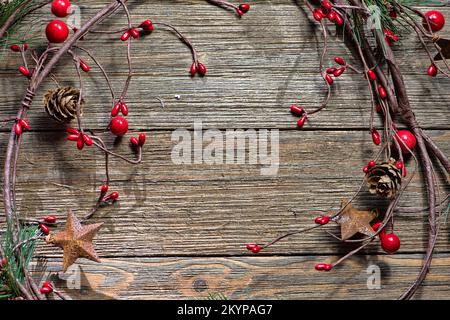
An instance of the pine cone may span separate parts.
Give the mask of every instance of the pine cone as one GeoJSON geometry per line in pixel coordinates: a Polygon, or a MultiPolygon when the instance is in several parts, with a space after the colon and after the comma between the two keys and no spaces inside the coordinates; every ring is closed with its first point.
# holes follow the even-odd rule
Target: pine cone
{"type": "Polygon", "coordinates": [[[396,161],[394,159],[390,159],[390,161],[375,165],[375,166],[370,169],[367,174],[367,180],[369,188],[369,192],[373,194],[377,194],[383,197],[390,199],[396,195],[398,191],[401,186],[401,182],[402,178],[401,172],[395,165],[396,161]]]}
{"type": "MultiPolygon", "coordinates": [[[[76,109],[80,93],[78,89],[71,87],[61,87],[53,90],[49,90],[44,96],[44,103],[46,112],[54,119],[59,122],[64,122],[68,123],[76,117],[76,109]]],[[[81,100],[80,110],[82,114],[84,104],[84,100],[81,100]]]]}

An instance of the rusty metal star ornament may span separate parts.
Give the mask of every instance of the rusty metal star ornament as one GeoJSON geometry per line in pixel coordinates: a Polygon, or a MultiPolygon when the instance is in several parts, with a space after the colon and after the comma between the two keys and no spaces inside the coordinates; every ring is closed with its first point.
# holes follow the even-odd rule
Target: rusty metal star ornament
{"type": "Polygon", "coordinates": [[[100,223],[82,226],[78,218],[74,215],[72,211],[69,211],[66,222],[65,230],[54,235],[47,236],[46,241],[47,243],[52,244],[63,249],[64,253],[63,260],[63,271],[66,272],[69,267],[79,258],[86,258],[96,262],[100,262],[99,258],[92,243],[93,239],[103,224],[104,223],[100,223]]]}
{"type": "Polygon", "coordinates": [[[359,233],[369,236],[373,236],[377,233],[372,229],[370,222],[374,220],[377,216],[377,212],[375,210],[369,211],[364,211],[356,209],[353,205],[346,200],[342,200],[342,208],[344,208],[341,214],[334,219],[335,222],[341,226],[341,239],[346,240],[359,233]]]}

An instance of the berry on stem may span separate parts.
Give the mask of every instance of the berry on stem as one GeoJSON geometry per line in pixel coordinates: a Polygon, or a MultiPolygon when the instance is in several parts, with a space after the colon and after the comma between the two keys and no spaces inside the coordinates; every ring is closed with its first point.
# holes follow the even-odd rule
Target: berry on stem
{"type": "Polygon", "coordinates": [[[202,76],[206,75],[207,71],[206,67],[202,63],[198,63],[198,71],[201,76],[202,76]]]}
{"type": "Polygon", "coordinates": [[[21,125],[19,125],[21,124],[17,122],[16,124],[15,122],[14,129],[15,133],[18,137],[19,136],[22,134],[23,130],[21,125]]]}
{"type": "Polygon", "coordinates": [[[385,99],[387,98],[387,92],[385,88],[381,85],[378,87],[378,91],[380,98],[385,99]]]}
{"type": "Polygon", "coordinates": [[[374,160],[370,160],[368,163],[368,167],[371,168],[375,167],[376,166],[376,162],[374,160]]]}
{"type": "Polygon", "coordinates": [[[401,245],[400,240],[397,235],[393,233],[387,234],[380,233],[381,245],[384,251],[388,253],[388,254],[392,254],[398,251],[401,245]]]}
{"type": "Polygon", "coordinates": [[[56,223],[57,219],[57,217],[53,215],[50,215],[46,217],[45,216],[44,220],[46,223],[50,223],[52,224],[56,223]]]}
{"type": "Polygon", "coordinates": [[[19,52],[21,51],[21,47],[19,45],[15,44],[14,44],[10,46],[10,49],[14,52],[19,52]]]}
{"type": "Polygon", "coordinates": [[[369,169],[369,167],[367,164],[363,169],[364,174],[365,173],[368,173],[369,169]]]}
{"type": "Polygon", "coordinates": [[[125,31],[122,35],[121,37],[121,41],[127,41],[130,37],[130,33],[129,31],[125,31]]]}
{"type": "Polygon", "coordinates": [[[46,235],[48,235],[50,232],[50,230],[48,226],[44,224],[39,224],[39,227],[42,233],[46,235]]]}
{"type": "Polygon", "coordinates": [[[239,10],[243,13],[245,14],[246,13],[250,10],[250,5],[246,3],[241,4],[239,6],[239,10]]]}
{"type": "Polygon", "coordinates": [[[318,9],[314,9],[313,14],[313,16],[315,20],[320,22],[323,18],[324,16],[322,11],[318,9]]]}
{"type": "Polygon", "coordinates": [[[129,112],[129,108],[128,108],[127,104],[126,104],[123,102],[121,102],[120,105],[120,109],[121,113],[125,116],[127,116],[129,112]]]}
{"type": "Polygon", "coordinates": [[[327,0],[323,0],[321,1],[321,5],[324,9],[328,10],[331,10],[332,8],[332,4],[327,0]]]}
{"type": "Polygon", "coordinates": [[[86,144],[88,146],[92,146],[93,142],[91,138],[92,137],[90,137],[86,134],[82,134],[82,138],[85,145],[86,144]]]}
{"type": "Polygon", "coordinates": [[[152,32],[154,30],[154,26],[151,20],[148,19],[144,21],[138,26],[141,28],[145,31],[148,32],[152,32]]]}
{"type": "Polygon", "coordinates": [[[139,31],[133,28],[129,30],[130,33],[133,38],[135,39],[139,38],[139,31]]]}
{"type": "Polygon", "coordinates": [[[396,161],[395,165],[397,169],[402,170],[404,168],[404,164],[401,160],[397,160],[399,161],[396,161]]]}
{"type": "Polygon", "coordinates": [[[106,194],[109,188],[109,185],[105,184],[101,186],[100,190],[101,194],[106,194]]]}
{"type": "MultiPolygon", "coordinates": [[[[434,10],[425,13],[425,17],[428,21],[430,24],[431,30],[434,32],[440,31],[444,26],[445,24],[445,19],[443,15],[440,11],[434,10]]],[[[429,30],[428,24],[426,20],[424,18],[423,21],[423,25],[426,30],[429,30]]]]}
{"type": "Polygon", "coordinates": [[[398,142],[399,142],[402,152],[402,153],[406,154],[409,153],[409,150],[414,150],[416,146],[417,142],[416,138],[415,137],[410,131],[406,130],[399,130],[396,137],[398,142]]]}
{"type": "Polygon", "coordinates": [[[80,59],[79,65],[80,63],[80,67],[85,73],[86,71],[86,73],[90,71],[90,68],[88,64],[84,61],[80,59]]]}
{"type": "Polygon", "coordinates": [[[431,77],[436,77],[437,73],[438,75],[438,70],[436,65],[434,63],[432,64],[428,67],[427,74],[431,77]]]}
{"type": "Polygon", "coordinates": [[[139,146],[139,142],[138,138],[134,137],[131,137],[130,140],[131,145],[135,147],[139,146]]]}
{"type": "Polygon", "coordinates": [[[307,120],[307,115],[303,115],[297,122],[297,126],[298,128],[302,128],[306,122],[307,120]]]}
{"type": "Polygon", "coordinates": [[[195,62],[193,63],[192,64],[190,68],[190,72],[191,76],[195,76],[197,73],[198,72],[196,63],[195,62]]]}
{"type": "Polygon", "coordinates": [[[30,130],[30,126],[28,122],[24,119],[19,119],[19,123],[22,127],[22,128],[26,130],[30,130]]]}
{"type": "Polygon", "coordinates": [[[332,85],[334,82],[333,78],[328,74],[326,74],[325,77],[326,80],[329,85],[332,85]]]}
{"type": "Polygon", "coordinates": [[[304,112],[304,109],[301,107],[295,104],[294,104],[290,106],[290,110],[292,114],[299,116],[302,116],[304,112]]]}
{"type": "Polygon", "coordinates": [[[381,138],[379,133],[376,129],[372,129],[371,133],[373,142],[376,145],[380,145],[381,141],[381,138]]]}
{"type": "Polygon", "coordinates": [[[80,150],[81,151],[84,147],[84,141],[82,135],[79,135],[77,142],[77,146],[78,150],[80,150]]]}
{"type": "Polygon", "coordinates": [[[140,133],[142,134],[139,134],[139,139],[138,137],[139,145],[140,146],[142,147],[145,144],[146,140],[146,135],[144,133],[140,133]]]}
{"type": "Polygon", "coordinates": [[[367,72],[368,78],[372,81],[378,80],[377,79],[377,77],[374,71],[372,70],[368,70],[367,72]]]}
{"type": "Polygon", "coordinates": [[[344,24],[344,20],[340,14],[336,12],[336,14],[335,21],[336,25],[341,26],[344,24]]]}
{"type": "Polygon", "coordinates": [[[31,76],[29,69],[28,69],[24,66],[20,66],[19,68],[19,72],[24,76],[28,78],[30,78],[30,74],[31,76]]]}
{"type": "Polygon", "coordinates": [[[118,114],[120,110],[121,106],[121,102],[117,102],[119,103],[115,104],[111,111],[111,115],[112,117],[116,117],[118,114]]]}
{"type": "Polygon", "coordinates": [[[50,22],[49,22],[46,28],[46,36],[49,42],[52,43],[61,43],[65,41],[68,37],[69,35],[69,29],[66,24],[66,23],[60,20],[54,20],[50,22]]]}
{"type": "Polygon", "coordinates": [[[124,118],[119,116],[112,119],[110,123],[110,129],[113,134],[119,137],[124,135],[127,133],[128,129],[128,121],[124,118]]]}
{"type": "Polygon", "coordinates": [[[346,65],[346,63],[344,59],[344,58],[338,56],[334,58],[334,61],[340,65],[346,65]]]}
{"type": "Polygon", "coordinates": [[[333,74],[335,77],[339,77],[340,76],[344,73],[346,69],[345,67],[340,67],[342,68],[338,68],[333,74]]]}
{"type": "Polygon", "coordinates": [[[314,222],[319,225],[324,225],[329,223],[330,219],[330,217],[328,216],[321,216],[316,218],[315,218],[314,222]]]}
{"type": "Polygon", "coordinates": [[[51,8],[51,12],[56,16],[62,18],[67,16],[69,12],[70,6],[71,4],[69,0],[54,0],[52,3],[51,8]]]}

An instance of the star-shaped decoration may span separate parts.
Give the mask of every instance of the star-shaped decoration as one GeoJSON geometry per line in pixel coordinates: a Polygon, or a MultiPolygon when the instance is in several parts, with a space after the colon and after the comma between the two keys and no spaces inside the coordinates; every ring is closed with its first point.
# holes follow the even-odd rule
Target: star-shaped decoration
{"type": "Polygon", "coordinates": [[[346,240],[359,233],[369,236],[375,235],[376,233],[372,228],[370,222],[376,218],[377,214],[375,210],[369,211],[362,211],[354,208],[352,204],[343,199],[342,204],[343,212],[337,216],[334,221],[341,226],[341,239],[346,240]]]}
{"type": "Polygon", "coordinates": [[[100,262],[99,258],[92,243],[94,237],[103,224],[104,223],[100,223],[83,226],[74,214],[70,210],[66,221],[65,230],[54,235],[49,235],[46,239],[47,243],[53,244],[63,249],[64,253],[63,262],[63,271],[66,272],[69,266],[70,266],[79,258],[86,258],[96,262],[100,262]]]}

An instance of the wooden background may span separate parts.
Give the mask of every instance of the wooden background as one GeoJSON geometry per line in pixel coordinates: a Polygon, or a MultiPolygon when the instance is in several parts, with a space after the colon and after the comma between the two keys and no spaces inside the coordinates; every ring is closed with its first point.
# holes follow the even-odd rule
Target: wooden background
{"type": "MultiPolygon", "coordinates": [[[[207,78],[190,78],[187,73],[191,62],[189,52],[171,33],[159,31],[132,43],[135,74],[127,101],[130,107],[130,133],[146,132],[148,137],[142,166],[131,167],[119,161],[112,161],[112,188],[122,194],[117,205],[104,208],[91,222],[106,222],[95,242],[102,264],[79,260],[81,289],[76,289],[60,275],[61,250],[42,244],[37,254],[45,260],[50,274],[37,274],[51,279],[73,299],[127,299],[202,298],[218,293],[237,299],[261,298],[294,299],[330,298],[335,299],[367,299],[396,298],[415,279],[420,267],[427,236],[427,213],[413,211],[426,205],[420,175],[416,176],[400,202],[395,229],[403,242],[399,254],[385,255],[377,243],[329,273],[317,273],[313,266],[319,262],[333,262],[353,247],[336,242],[322,230],[291,238],[256,256],[247,252],[243,245],[248,242],[266,242],[279,235],[309,225],[314,217],[339,207],[341,199],[352,195],[363,178],[361,168],[376,151],[368,133],[369,97],[365,80],[347,73],[336,81],[331,105],[300,131],[296,129],[296,118],[289,113],[289,105],[294,101],[311,108],[321,102],[325,87],[317,74],[320,33],[294,0],[251,0],[252,9],[241,21],[231,13],[199,0],[149,1],[131,1],[130,9],[136,22],[146,18],[173,24],[192,39],[209,71],[207,78]],[[172,131],[179,128],[192,129],[194,121],[202,121],[204,128],[280,129],[280,168],[277,176],[262,176],[258,165],[176,165],[171,161],[172,131]],[[381,269],[381,290],[368,290],[368,269],[373,264],[381,269]],[[156,97],[163,99],[166,106],[162,109],[156,97]]],[[[32,132],[25,134],[20,161],[18,192],[18,210],[23,216],[36,217],[54,214],[63,219],[70,208],[81,217],[93,205],[103,178],[103,154],[91,148],[78,152],[73,143],[67,142],[63,127],[50,120],[44,111],[41,100],[44,90],[54,85],[49,81],[37,95],[30,114],[32,132]]],[[[449,80],[442,77],[430,80],[426,75],[427,59],[414,37],[405,33],[395,51],[406,78],[410,98],[420,122],[446,153],[450,155],[450,99],[449,80]]],[[[450,251],[448,226],[442,225],[431,272],[416,298],[450,298],[450,251]]],[[[5,50],[1,60],[0,105],[3,117],[14,116],[27,82],[16,71],[20,61],[16,55],[5,50]]],[[[113,37],[89,36],[84,46],[94,51],[109,73],[118,93],[126,75],[125,44],[113,37]]],[[[110,105],[109,94],[98,70],[94,66],[86,79],[87,103],[84,119],[87,128],[102,129],[108,125],[110,105]]],[[[54,72],[62,84],[78,86],[69,57],[54,72]]],[[[77,1],[84,21],[109,1],[77,1]]],[[[51,17],[47,8],[35,14],[33,30],[40,36],[51,17]]],[[[330,42],[330,62],[334,55],[350,56],[339,38],[330,42]]],[[[104,24],[103,29],[124,27],[126,20],[120,12],[104,24]]],[[[364,193],[357,201],[358,207],[370,209],[376,199],[364,193]]],[[[3,162],[9,127],[5,126],[0,131],[0,148],[3,162]]],[[[117,151],[133,156],[126,139],[113,147],[117,151]]],[[[440,8],[446,16],[450,18],[450,8],[440,8]]],[[[338,233],[338,226],[330,225],[328,230],[338,233]]],[[[449,187],[444,183],[441,191],[447,195],[449,187]]],[[[450,23],[441,34],[450,34],[450,23]]],[[[413,170],[412,161],[407,168],[413,170]]]]}

